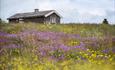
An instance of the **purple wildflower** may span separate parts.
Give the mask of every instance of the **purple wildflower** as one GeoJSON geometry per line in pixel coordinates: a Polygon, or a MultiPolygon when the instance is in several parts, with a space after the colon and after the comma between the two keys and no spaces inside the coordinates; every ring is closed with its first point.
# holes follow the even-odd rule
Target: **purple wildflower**
{"type": "Polygon", "coordinates": [[[2,32],[0,30],[0,36],[6,36],[7,34],[8,33],[2,32]]]}
{"type": "Polygon", "coordinates": [[[66,46],[63,44],[59,46],[63,51],[69,51],[70,49],[70,47],[66,46]]]}
{"type": "Polygon", "coordinates": [[[46,54],[47,52],[43,50],[40,52],[41,57],[42,56],[46,56],[46,54]]]}
{"type": "Polygon", "coordinates": [[[109,49],[106,49],[101,51],[104,53],[108,53],[109,51],[109,49]]]}
{"type": "Polygon", "coordinates": [[[115,38],[112,38],[112,41],[115,42],[115,38]]]}
{"type": "Polygon", "coordinates": [[[80,45],[74,47],[74,48],[78,48],[84,50],[86,50],[85,45],[83,42],[80,42],[80,45]]]}
{"type": "Polygon", "coordinates": [[[6,42],[10,42],[10,40],[6,39],[2,38],[4,39],[0,39],[0,43],[6,42]]]}
{"type": "Polygon", "coordinates": [[[112,49],[112,52],[115,53],[115,45],[112,49]]]}
{"type": "Polygon", "coordinates": [[[7,34],[7,37],[12,38],[16,38],[18,36],[15,34],[7,34]]]}

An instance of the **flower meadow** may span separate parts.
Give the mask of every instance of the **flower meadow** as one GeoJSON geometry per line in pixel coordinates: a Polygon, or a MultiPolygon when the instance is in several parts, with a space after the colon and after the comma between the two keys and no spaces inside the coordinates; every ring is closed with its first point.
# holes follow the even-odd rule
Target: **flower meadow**
{"type": "Polygon", "coordinates": [[[30,23],[26,23],[22,24],[20,23],[18,24],[0,24],[0,70],[114,70],[115,68],[115,25],[97,24],[40,24],[30,23]]]}

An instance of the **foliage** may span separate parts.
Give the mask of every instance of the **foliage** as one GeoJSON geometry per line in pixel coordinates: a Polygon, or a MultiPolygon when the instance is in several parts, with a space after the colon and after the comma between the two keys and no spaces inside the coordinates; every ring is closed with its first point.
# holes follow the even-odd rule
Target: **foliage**
{"type": "Polygon", "coordinates": [[[115,26],[111,25],[108,25],[84,24],[42,24],[24,23],[26,24],[3,24],[1,25],[0,36],[0,57],[1,55],[0,62],[0,70],[46,70],[97,70],[98,67],[98,70],[112,70],[114,69],[115,61],[115,26]]]}
{"type": "Polygon", "coordinates": [[[105,24],[109,24],[107,20],[108,19],[104,19],[102,23],[105,24]]]}

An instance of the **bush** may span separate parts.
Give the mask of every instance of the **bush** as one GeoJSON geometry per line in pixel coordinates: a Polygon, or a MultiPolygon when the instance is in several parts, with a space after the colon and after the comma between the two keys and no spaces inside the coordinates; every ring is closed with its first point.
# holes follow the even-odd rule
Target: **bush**
{"type": "Polygon", "coordinates": [[[109,24],[107,20],[108,19],[104,19],[102,23],[105,24],[109,24]]]}

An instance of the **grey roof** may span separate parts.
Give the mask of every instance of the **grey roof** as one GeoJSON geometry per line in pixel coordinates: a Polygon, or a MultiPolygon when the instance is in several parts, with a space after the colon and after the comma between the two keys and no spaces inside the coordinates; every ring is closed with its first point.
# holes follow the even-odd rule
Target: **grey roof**
{"type": "Polygon", "coordinates": [[[18,13],[8,18],[9,19],[24,18],[33,17],[37,17],[44,16],[49,13],[55,10],[48,10],[46,11],[33,12],[23,13],[18,13]]]}

